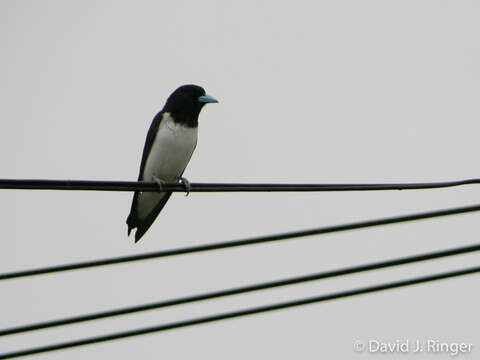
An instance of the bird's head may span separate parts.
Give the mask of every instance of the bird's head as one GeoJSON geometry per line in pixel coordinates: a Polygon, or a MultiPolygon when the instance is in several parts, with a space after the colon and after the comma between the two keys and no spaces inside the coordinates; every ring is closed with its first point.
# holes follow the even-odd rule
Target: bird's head
{"type": "Polygon", "coordinates": [[[202,87],[195,85],[183,85],[175,90],[169,97],[167,100],[164,110],[170,112],[176,121],[192,126],[196,126],[198,123],[198,118],[200,111],[205,104],[210,103],[218,103],[218,101],[213,97],[207,94],[202,87]]]}

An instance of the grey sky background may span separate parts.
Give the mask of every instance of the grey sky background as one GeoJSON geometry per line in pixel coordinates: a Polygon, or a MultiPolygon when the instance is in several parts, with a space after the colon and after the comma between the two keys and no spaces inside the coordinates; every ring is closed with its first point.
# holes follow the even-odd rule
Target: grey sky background
{"type": "MultiPolygon", "coordinates": [[[[324,183],[444,181],[479,176],[478,157],[480,74],[480,5],[474,1],[103,1],[1,1],[0,6],[0,119],[0,178],[21,178],[136,180],[147,127],[174,88],[186,83],[200,84],[221,103],[205,107],[200,116],[199,143],[185,175],[192,182],[315,182],[324,183]]],[[[131,193],[28,191],[1,190],[0,209],[2,224],[0,272],[159,250],[477,203],[480,189],[474,186],[463,188],[405,192],[245,194],[175,194],[139,244],[126,236],[125,219],[130,209],[131,193]]],[[[287,241],[280,243],[1,282],[0,328],[148,302],[474,243],[478,232],[478,213],[460,216],[287,241]]],[[[333,358],[370,358],[372,353],[355,354],[353,341],[435,340],[474,343],[473,353],[460,355],[461,359],[480,356],[478,275],[380,293],[40,355],[38,359],[114,358],[118,359],[249,358],[306,359],[333,358]]],[[[468,256],[296,286],[24,335],[0,339],[0,352],[75,339],[330,292],[478,264],[479,256],[468,256]]],[[[423,358],[448,359],[449,354],[396,354],[376,356],[391,359],[423,358]]]]}

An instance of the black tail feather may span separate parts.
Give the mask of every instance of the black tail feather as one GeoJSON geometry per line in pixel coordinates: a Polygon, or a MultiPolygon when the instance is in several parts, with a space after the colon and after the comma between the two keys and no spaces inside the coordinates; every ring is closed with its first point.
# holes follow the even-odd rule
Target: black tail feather
{"type": "MultiPolygon", "coordinates": [[[[137,243],[148,230],[151,226],[160,212],[163,208],[170,197],[172,193],[170,192],[165,192],[165,194],[158,203],[155,207],[145,219],[141,220],[136,217],[136,207],[134,207],[132,203],[132,209],[127,219],[128,231],[129,236],[131,232],[136,227],[135,238],[135,243],[137,243]]],[[[136,202],[136,198],[134,198],[134,203],[136,202]]]]}

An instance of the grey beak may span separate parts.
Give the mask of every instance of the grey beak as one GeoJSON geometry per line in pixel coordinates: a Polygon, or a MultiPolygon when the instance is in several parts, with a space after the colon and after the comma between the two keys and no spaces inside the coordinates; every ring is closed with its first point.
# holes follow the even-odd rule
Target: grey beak
{"type": "Polygon", "coordinates": [[[199,102],[202,103],[218,103],[218,100],[211,96],[207,94],[206,95],[200,96],[198,99],[199,102]]]}

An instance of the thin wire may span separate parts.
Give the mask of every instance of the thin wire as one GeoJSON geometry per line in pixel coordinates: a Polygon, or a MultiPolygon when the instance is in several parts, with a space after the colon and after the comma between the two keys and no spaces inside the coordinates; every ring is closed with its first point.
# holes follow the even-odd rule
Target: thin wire
{"type": "MultiPolygon", "coordinates": [[[[254,183],[250,184],[242,183],[192,183],[189,192],[262,192],[321,191],[363,191],[386,190],[413,190],[442,188],[475,184],[480,184],[480,178],[455,181],[418,183],[398,183],[376,184],[264,184],[254,183]]],[[[159,186],[153,182],[115,181],[66,180],[17,179],[0,179],[0,189],[56,190],[104,191],[132,191],[155,192],[159,191],[159,186]]],[[[176,192],[186,192],[186,187],[182,183],[165,183],[162,190],[176,192]]]]}
{"type": "Polygon", "coordinates": [[[218,314],[155,326],[137,329],[71,341],[0,354],[0,359],[8,359],[23,356],[53,351],[92,344],[104,342],[170,330],[235,318],[284,309],[348,297],[407,286],[460,276],[476,273],[480,272],[480,267],[476,267],[413,278],[345,291],[319,296],[300,299],[296,300],[240,310],[232,312],[218,314]]]}
{"type": "Polygon", "coordinates": [[[478,211],[480,210],[480,204],[470,206],[444,209],[427,212],[370,220],[304,230],[263,236],[234,241],[221,242],[210,244],[153,252],[141,254],[94,260],[82,262],[32,269],[0,274],[0,281],[10,279],[52,273],[74,270],[138,261],[150,259],[168,257],[229,248],[265,243],[309,236],[371,227],[411,221],[452,215],[478,211]]]}
{"type": "Polygon", "coordinates": [[[377,262],[323,272],[256,284],[185,297],[145,304],[141,305],[82,315],[21,326],[0,330],[0,336],[4,336],[48,328],[111,317],[167,307],[211,299],[273,288],[312,281],[379,269],[435,259],[445,257],[480,251],[480,244],[476,244],[467,246],[420,254],[377,262]]]}

